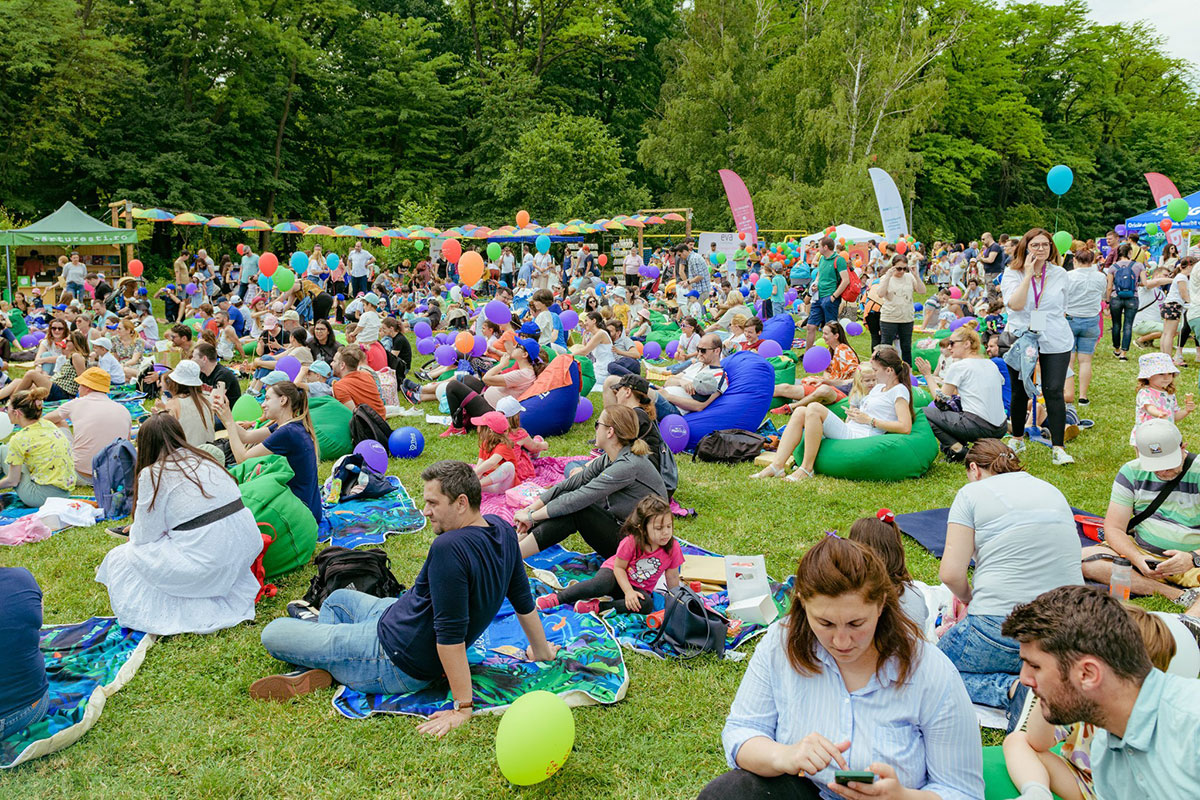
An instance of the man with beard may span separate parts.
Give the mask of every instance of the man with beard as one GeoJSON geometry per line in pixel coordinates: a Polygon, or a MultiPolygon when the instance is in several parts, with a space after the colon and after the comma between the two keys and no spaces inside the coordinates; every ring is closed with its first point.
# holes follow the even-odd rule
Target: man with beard
{"type": "MultiPolygon", "coordinates": [[[[1064,586],[1044,593],[1030,603],[1016,607],[1003,624],[1002,635],[1020,641],[1021,685],[1036,695],[1046,722],[1061,726],[1084,721],[1097,727],[1091,750],[1091,766],[1097,800],[1194,796],[1200,777],[1200,681],[1154,670],[1141,635],[1120,602],[1094,587],[1064,586]]],[[[1022,797],[1039,797],[1024,786],[1022,797]]]]}

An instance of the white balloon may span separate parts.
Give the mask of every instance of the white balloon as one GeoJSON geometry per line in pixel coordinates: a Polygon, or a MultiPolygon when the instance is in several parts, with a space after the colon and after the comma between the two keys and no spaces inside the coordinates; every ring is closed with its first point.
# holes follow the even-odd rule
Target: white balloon
{"type": "Polygon", "coordinates": [[[13,432],[14,427],[7,413],[0,412],[0,441],[5,439],[13,432]]]}
{"type": "Polygon", "coordinates": [[[852,321],[848,318],[843,318],[839,320],[839,321],[842,328],[845,329],[852,321]]]}
{"type": "Polygon", "coordinates": [[[1153,610],[1151,613],[1163,620],[1166,624],[1176,642],[1176,653],[1169,665],[1167,672],[1189,678],[1196,678],[1200,673],[1200,646],[1187,627],[1179,620],[1177,615],[1153,610]]]}

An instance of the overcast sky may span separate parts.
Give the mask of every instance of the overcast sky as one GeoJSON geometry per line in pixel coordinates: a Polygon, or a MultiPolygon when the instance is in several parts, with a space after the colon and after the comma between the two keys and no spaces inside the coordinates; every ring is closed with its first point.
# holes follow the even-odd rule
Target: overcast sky
{"type": "MultiPolygon", "coordinates": [[[[1200,71],[1200,39],[1196,36],[1200,28],[1200,3],[1195,0],[1088,0],[1092,17],[1101,24],[1109,24],[1147,20],[1165,39],[1167,51],[1172,55],[1189,61],[1192,66],[1194,80],[1200,71]]],[[[1048,0],[1041,0],[1046,4],[1058,4],[1048,0]]]]}

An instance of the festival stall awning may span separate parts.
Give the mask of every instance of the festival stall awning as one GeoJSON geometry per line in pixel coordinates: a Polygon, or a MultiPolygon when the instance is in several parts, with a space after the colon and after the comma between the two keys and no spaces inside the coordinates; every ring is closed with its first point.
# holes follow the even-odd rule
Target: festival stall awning
{"type": "MultiPolygon", "coordinates": [[[[1125,221],[1126,229],[1130,232],[1142,232],[1151,223],[1159,223],[1167,218],[1167,207],[1164,205],[1157,208],[1129,218],[1125,221]]],[[[1200,191],[1182,198],[1188,203],[1189,212],[1186,218],[1181,221],[1173,222],[1174,226],[1183,229],[1200,229],[1200,191]]]]}
{"type": "Polygon", "coordinates": [[[139,238],[136,229],[114,228],[86,214],[70,202],[66,202],[56,211],[46,217],[23,228],[0,232],[0,245],[22,246],[29,245],[57,245],[67,247],[79,245],[106,244],[135,244],[139,238]]]}

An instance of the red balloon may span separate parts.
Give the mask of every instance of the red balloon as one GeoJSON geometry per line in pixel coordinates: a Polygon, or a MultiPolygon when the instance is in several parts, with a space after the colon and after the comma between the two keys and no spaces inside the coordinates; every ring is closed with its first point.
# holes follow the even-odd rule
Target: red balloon
{"type": "Polygon", "coordinates": [[[389,247],[391,243],[391,236],[383,236],[381,240],[384,247],[389,247]]]}
{"type": "Polygon", "coordinates": [[[245,245],[241,243],[236,245],[236,250],[239,255],[243,255],[245,250],[245,245]]]}
{"type": "Polygon", "coordinates": [[[902,239],[896,243],[896,252],[899,254],[903,254],[907,251],[908,247],[907,242],[902,239]]]}
{"type": "Polygon", "coordinates": [[[443,256],[448,262],[457,264],[462,255],[462,248],[460,242],[455,239],[447,239],[443,244],[441,248],[441,252],[443,256]]]}
{"type": "Polygon", "coordinates": [[[274,254],[270,252],[265,252],[260,256],[258,266],[261,273],[269,277],[274,275],[279,265],[278,257],[274,254]]]}
{"type": "Polygon", "coordinates": [[[1173,221],[1169,218],[1165,218],[1158,223],[1160,230],[1164,232],[1164,233],[1169,231],[1173,225],[1173,221]]]}
{"type": "Polygon", "coordinates": [[[141,277],[143,273],[144,269],[143,263],[139,259],[134,259],[129,262],[128,267],[129,274],[135,277],[141,277]]]}
{"type": "Polygon", "coordinates": [[[744,241],[746,237],[746,236],[745,232],[739,232],[738,237],[739,235],[739,239],[744,241]]]}
{"type": "Polygon", "coordinates": [[[598,260],[601,267],[606,266],[608,259],[607,254],[600,254],[598,260]]]}

